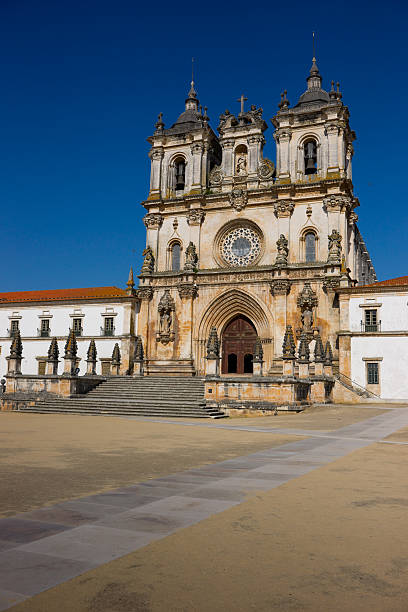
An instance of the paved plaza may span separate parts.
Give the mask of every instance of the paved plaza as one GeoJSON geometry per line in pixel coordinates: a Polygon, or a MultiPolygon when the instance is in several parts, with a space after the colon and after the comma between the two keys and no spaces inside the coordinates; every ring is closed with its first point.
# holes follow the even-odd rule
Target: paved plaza
{"type": "Polygon", "coordinates": [[[1,463],[0,478],[0,608],[24,612],[79,611],[88,612],[256,610],[406,610],[408,563],[406,512],[408,504],[408,482],[405,474],[408,455],[408,407],[392,405],[316,407],[302,414],[215,421],[175,421],[58,415],[0,414],[1,463]]]}

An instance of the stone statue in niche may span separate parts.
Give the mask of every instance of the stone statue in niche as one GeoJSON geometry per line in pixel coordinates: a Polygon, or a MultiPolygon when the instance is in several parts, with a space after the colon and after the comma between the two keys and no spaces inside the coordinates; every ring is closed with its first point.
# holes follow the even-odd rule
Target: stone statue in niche
{"type": "Polygon", "coordinates": [[[166,345],[170,342],[174,341],[175,336],[174,331],[174,321],[175,303],[170,294],[170,290],[166,290],[161,298],[158,306],[159,320],[159,330],[156,335],[156,340],[166,345]]]}
{"type": "Polygon", "coordinates": [[[189,272],[195,272],[197,267],[198,258],[195,245],[190,241],[185,253],[185,262],[184,271],[189,272]]]}
{"type": "Polygon", "coordinates": [[[275,263],[277,265],[286,265],[288,262],[288,256],[289,252],[288,245],[288,241],[282,233],[276,243],[277,245],[277,252],[278,252],[275,263]]]}
{"type": "Polygon", "coordinates": [[[246,154],[242,153],[240,153],[237,158],[236,165],[236,174],[239,175],[246,175],[247,173],[247,163],[246,154]]]}
{"type": "Polygon", "coordinates": [[[341,263],[341,236],[334,228],[331,233],[328,237],[328,263],[339,264],[341,263]]]}
{"type": "Polygon", "coordinates": [[[143,264],[141,270],[141,274],[150,274],[154,271],[155,259],[153,253],[153,252],[150,246],[148,246],[143,252],[142,254],[144,258],[143,264]]]}
{"type": "Polygon", "coordinates": [[[314,330],[313,326],[314,320],[313,309],[318,306],[318,299],[316,294],[312,288],[309,282],[305,282],[304,287],[297,300],[297,304],[301,311],[301,316],[302,328],[296,330],[298,339],[303,332],[305,334],[309,342],[313,339],[314,330]]]}

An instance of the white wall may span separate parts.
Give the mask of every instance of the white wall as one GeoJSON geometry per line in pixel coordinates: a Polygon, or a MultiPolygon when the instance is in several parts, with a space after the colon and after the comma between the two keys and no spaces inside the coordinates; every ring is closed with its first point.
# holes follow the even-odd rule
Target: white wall
{"type": "Polygon", "coordinates": [[[349,311],[350,319],[350,330],[360,335],[352,335],[351,342],[351,378],[362,386],[366,387],[366,359],[380,358],[379,365],[380,396],[385,399],[408,399],[408,291],[395,293],[383,293],[355,296],[350,297],[349,311]],[[381,322],[381,332],[376,334],[368,333],[361,334],[360,320],[364,320],[364,308],[377,308],[378,318],[381,322]],[[374,305],[381,304],[378,308],[374,305]],[[359,306],[364,303],[364,307],[359,306]]]}
{"type": "MultiPolygon", "coordinates": [[[[129,334],[130,330],[125,328],[125,319],[124,315],[125,303],[92,303],[80,304],[76,303],[60,305],[51,303],[41,305],[7,306],[0,307],[0,376],[4,376],[7,371],[7,357],[10,351],[11,339],[6,332],[10,327],[11,319],[20,317],[19,323],[23,346],[22,374],[38,374],[38,361],[35,357],[46,357],[52,337],[57,337],[60,354],[59,374],[63,372],[63,358],[65,342],[74,317],[69,315],[76,315],[82,319],[83,335],[77,338],[78,348],[78,355],[80,359],[80,375],[86,373],[86,355],[91,338],[95,339],[97,350],[97,373],[101,374],[101,367],[100,358],[110,358],[116,341],[120,344],[120,335],[129,334]],[[114,317],[115,337],[101,337],[101,329],[104,325],[104,319],[103,314],[114,317]],[[41,325],[41,317],[46,316],[50,319],[50,338],[38,338],[37,331],[41,325]]],[[[137,333],[137,325],[134,332],[137,333]]]]}
{"type": "Polygon", "coordinates": [[[381,323],[381,332],[390,331],[408,331],[408,292],[391,294],[371,294],[363,296],[351,296],[349,309],[350,319],[350,330],[356,332],[361,331],[361,321],[364,321],[364,309],[375,309],[378,311],[377,318],[381,323]],[[382,304],[377,308],[375,304],[382,304]],[[364,307],[359,306],[364,303],[364,307]]]}

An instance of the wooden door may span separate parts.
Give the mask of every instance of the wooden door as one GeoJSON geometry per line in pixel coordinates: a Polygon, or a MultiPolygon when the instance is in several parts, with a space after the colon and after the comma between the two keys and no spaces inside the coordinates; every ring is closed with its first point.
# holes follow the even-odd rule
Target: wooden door
{"type": "Polygon", "coordinates": [[[256,331],[252,323],[246,317],[238,316],[229,323],[225,329],[222,338],[222,374],[252,374],[253,370],[253,356],[255,344],[257,336],[256,331]]]}

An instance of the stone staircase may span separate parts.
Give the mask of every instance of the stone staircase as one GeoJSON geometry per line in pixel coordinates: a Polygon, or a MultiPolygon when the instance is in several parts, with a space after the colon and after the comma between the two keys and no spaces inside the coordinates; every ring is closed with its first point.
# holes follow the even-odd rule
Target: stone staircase
{"type": "Polygon", "coordinates": [[[216,409],[206,407],[204,396],[204,382],[201,378],[189,377],[141,377],[116,376],[110,377],[85,395],[77,395],[70,398],[50,398],[37,400],[35,405],[21,407],[19,411],[35,413],[63,413],[93,415],[130,416],[161,417],[172,418],[178,417],[189,418],[221,418],[227,416],[216,409]]]}

